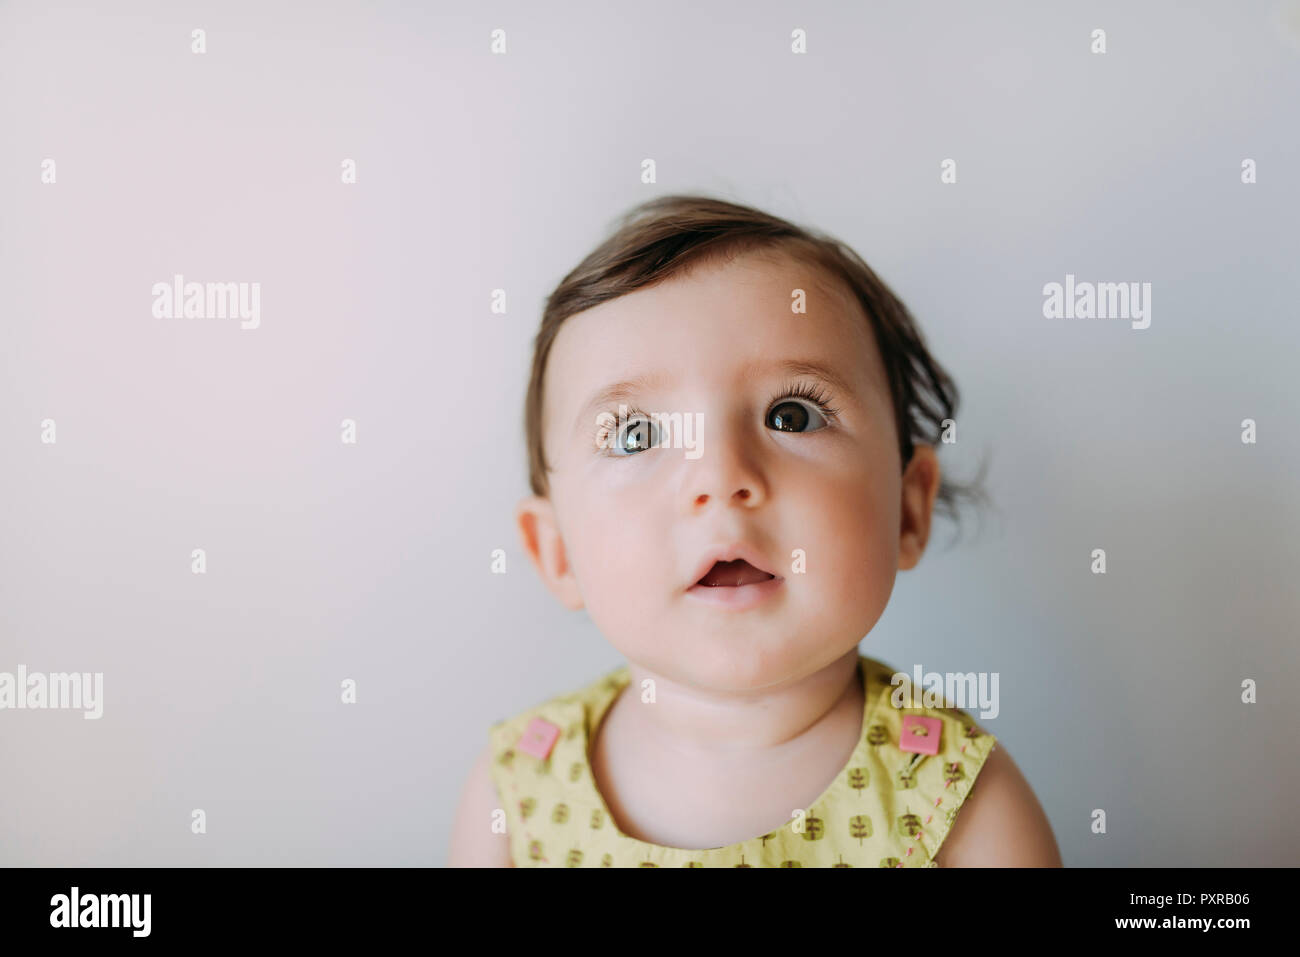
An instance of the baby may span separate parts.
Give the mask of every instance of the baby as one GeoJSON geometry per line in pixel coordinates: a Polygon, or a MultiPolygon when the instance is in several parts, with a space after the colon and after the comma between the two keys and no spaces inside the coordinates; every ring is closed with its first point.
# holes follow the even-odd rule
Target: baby
{"type": "Polygon", "coordinates": [[[906,308],[851,249],[757,210],[705,197],[669,196],[640,205],[549,296],[537,338],[525,413],[532,494],[516,510],[522,542],[549,590],[569,609],[583,609],[628,663],[607,676],[495,724],[464,788],[452,837],[451,866],[1060,866],[1059,853],[1046,816],[1010,756],[963,711],[899,698],[891,669],[857,651],[886,608],[898,571],[914,568],[926,547],[935,503],[949,508],[960,490],[941,479],[935,447],[956,406],[956,387],[929,353],[906,308]]]}

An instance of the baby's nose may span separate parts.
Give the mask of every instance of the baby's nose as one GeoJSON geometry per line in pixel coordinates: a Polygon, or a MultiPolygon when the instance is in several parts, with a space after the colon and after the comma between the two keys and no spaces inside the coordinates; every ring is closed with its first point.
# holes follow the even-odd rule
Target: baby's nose
{"type": "Polygon", "coordinates": [[[733,448],[728,448],[715,442],[707,448],[699,460],[691,465],[687,479],[690,505],[694,511],[710,505],[756,507],[767,498],[767,489],[764,477],[753,458],[733,448]]]}

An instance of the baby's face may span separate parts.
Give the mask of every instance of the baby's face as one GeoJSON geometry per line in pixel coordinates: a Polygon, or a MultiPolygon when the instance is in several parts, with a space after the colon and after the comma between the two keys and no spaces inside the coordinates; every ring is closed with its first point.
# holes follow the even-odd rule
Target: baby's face
{"type": "Polygon", "coordinates": [[[545,383],[544,438],[551,480],[551,499],[530,498],[520,505],[520,527],[548,586],[571,608],[585,607],[602,634],[629,660],[665,678],[712,690],[754,691],[816,672],[846,654],[872,629],[886,606],[899,568],[914,565],[925,542],[938,475],[932,450],[922,445],[907,478],[902,475],[896,427],[884,368],[868,327],[851,295],[815,269],[786,258],[751,254],[599,305],[566,321],[552,347],[545,383]],[[740,544],[752,550],[755,564],[782,580],[742,589],[758,600],[730,606],[696,585],[710,548],[740,544]],[[651,416],[672,416],[669,436],[632,415],[612,426],[621,403],[651,416]],[[608,386],[642,377],[653,377],[623,397],[591,402],[608,386]],[[785,370],[787,361],[826,367],[831,378],[785,370]],[[790,309],[796,288],[806,292],[807,314],[790,309]],[[821,393],[814,399],[791,393],[791,387],[821,393]]]}

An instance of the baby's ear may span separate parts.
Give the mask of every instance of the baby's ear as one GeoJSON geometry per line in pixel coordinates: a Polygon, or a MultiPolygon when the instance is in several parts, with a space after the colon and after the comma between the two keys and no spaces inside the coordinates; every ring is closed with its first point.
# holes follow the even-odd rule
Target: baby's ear
{"type": "Polygon", "coordinates": [[[570,565],[556,519],[554,508],[549,499],[537,496],[531,496],[522,500],[516,508],[516,519],[524,548],[533,562],[548,589],[570,610],[579,610],[585,606],[570,565]]]}
{"type": "Polygon", "coordinates": [[[917,444],[902,480],[902,498],[899,552],[899,570],[907,570],[916,566],[924,551],[929,537],[934,504],[941,481],[937,456],[932,446],[917,444]]]}

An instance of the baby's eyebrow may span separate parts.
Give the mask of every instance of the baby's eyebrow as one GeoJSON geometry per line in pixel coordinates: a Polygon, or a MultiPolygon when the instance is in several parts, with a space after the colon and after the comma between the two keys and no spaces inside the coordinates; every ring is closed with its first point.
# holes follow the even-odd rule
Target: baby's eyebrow
{"type": "Polygon", "coordinates": [[[643,392],[671,384],[675,377],[661,370],[643,374],[611,384],[594,393],[581,408],[574,424],[575,431],[580,432],[586,428],[589,416],[596,411],[630,399],[643,392]]]}
{"type": "MultiPolygon", "coordinates": [[[[574,430],[581,433],[587,426],[587,419],[596,411],[633,398],[646,391],[671,385],[677,378],[666,370],[656,370],[610,384],[594,393],[581,408],[574,424],[574,430]]],[[[834,366],[816,359],[783,359],[779,360],[754,360],[739,368],[737,378],[740,381],[775,371],[792,376],[805,376],[821,380],[846,397],[854,393],[847,380],[834,366]]]]}

